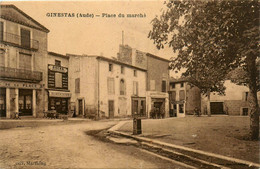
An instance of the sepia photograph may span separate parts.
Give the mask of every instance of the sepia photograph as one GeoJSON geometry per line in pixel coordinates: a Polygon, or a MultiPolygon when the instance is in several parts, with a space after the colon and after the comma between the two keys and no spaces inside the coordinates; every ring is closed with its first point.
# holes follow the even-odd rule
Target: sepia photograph
{"type": "Polygon", "coordinates": [[[72,1],[68,0],[41,1],[0,0],[0,169],[69,169],[111,168],[120,169],[134,168],[139,169],[256,169],[260,169],[259,118],[260,78],[260,2],[256,0],[124,0],[113,1],[105,0],[72,1]]]}

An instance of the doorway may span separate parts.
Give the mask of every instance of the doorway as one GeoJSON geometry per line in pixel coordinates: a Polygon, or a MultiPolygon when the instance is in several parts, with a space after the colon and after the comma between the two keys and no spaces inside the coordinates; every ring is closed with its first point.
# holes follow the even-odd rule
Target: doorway
{"type": "Polygon", "coordinates": [[[19,107],[19,111],[21,116],[32,116],[32,90],[20,89],[19,92],[19,102],[18,100],[19,107]]]}
{"type": "Polygon", "coordinates": [[[0,117],[6,117],[6,89],[4,88],[0,88],[0,117]]]}
{"type": "Polygon", "coordinates": [[[223,102],[210,102],[210,108],[211,114],[225,114],[224,111],[223,106],[223,102]]]}
{"type": "Polygon", "coordinates": [[[80,99],[78,101],[78,113],[79,115],[83,115],[83,101],[84,100],[80,99]]]}
{"type": "Polygon", "coordinates": [[[108,109],[109,113],[109,118],[114,118],[114,101],[113,100],[109,100],[108,103],[108,107],[109,111],[108,109]]]}

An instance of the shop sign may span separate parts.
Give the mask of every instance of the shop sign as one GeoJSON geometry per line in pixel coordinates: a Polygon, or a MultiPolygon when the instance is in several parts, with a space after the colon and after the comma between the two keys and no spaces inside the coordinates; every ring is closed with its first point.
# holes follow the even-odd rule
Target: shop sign
{"type": "Polygon", "coordinates": [[[48,64],[48,68],[49,70],[63,73],[67,73],[68,72],[68,68],[55,65],[48,64]]]}
{"type": "Polygon", "coordinates": [[[167,97],[167,93],[159,92],[152,92],[151,91],[150,96],[155,97],[155,96],[162,97],[167,97]]]}
{"type": "Polygon", "coordinates": [[[11,88],[17,88],[32,89],[42,89],[44,86],[44,84],[38,84],[28,83],[18,82],[14,82],[0,81],[0,87],[11,88]]]}
{"type": "Polygon", "coordinates": [[[71,93],[69,92],[54,91],[49,91],[49,97],[55,97],[70,98],[71,97],[71,93]]]}

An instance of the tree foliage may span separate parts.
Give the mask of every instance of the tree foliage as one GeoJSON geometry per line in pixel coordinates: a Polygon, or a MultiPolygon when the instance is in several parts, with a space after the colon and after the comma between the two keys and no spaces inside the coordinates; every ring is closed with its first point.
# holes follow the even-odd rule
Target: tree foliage
{"type": "MultiPolygon", "coordinates": [[[[186,72],[182,75],[190,77],[191,81],[201,89],[203,93],[216,91],[223,95],[225,89],[223,83],[228,73],[238,67],[244,70],[248,78],[244,79],[243,83],[249,86],[250,92],[252,97],[251,102],[252,115],[251,119],[257,120],[256,116],[258,113],[258,106],[256,94],[257,90],[257,83],[259,80],[259,72],[256,68],[256,62],[260,49],[259,38],[260,40],[259,27],[259,1],[255,0],[208,0],[204,1],[198,0],[182,0],[176,1],[165,2],[166,7],[160,16],[153,19],[152,22],[153,27],[149,34],[149,38],[153,40],[159,50],[166,45],[172,48],[174,52],[178,52],[178,56],[172,59],[171,68],[176,69],[186,68],[186,72]]],[[[254,125],[259,127],[259,123],[253,121],[254,125]]],[[[254,127],[254,135],[259,134],[254,127]]]]}
{"type": "Polygon", "coordinates": [[[182,1],[173,1],[166,3],[167,8],[160,17],[157,17],[152,20],[153,29],[149,34],[149,38],[153,39],[158,49],[162,48],[166,45],[168,45],[178,52],[178,57],[173,59],[171,63],[171,68],[176,69],[186,68],[185,76],[189,76],[195,85],[201,88],[204,94],[210,87],[210,91],[216,91],[220,93],[224,93],[223,81],[227,73],[240,65],[245,66],[245,56],[252,51],[255,55],[259,50],[258,39],[259,41],[259,5],[258,1],[250,1],[246,0],[230,1],[211,0],[207,1],[187,0],[182,1]]]}

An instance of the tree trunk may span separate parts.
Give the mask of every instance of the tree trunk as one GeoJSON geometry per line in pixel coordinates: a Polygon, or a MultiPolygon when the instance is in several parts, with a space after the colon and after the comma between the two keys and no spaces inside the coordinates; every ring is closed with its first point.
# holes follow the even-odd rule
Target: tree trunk
{"type": "Polygon", "coordinates": [[[207,93],[207,113],[209,117],[211,116],[210,103],[210,90],[208,90],[207,93]]]}
{"type": "Polygon", "coordinates": [[[249,100],[250,116],[250,136],[251,140],[258,140],[259,138],[259,110],[257,96],[257,76],[256,61],[256,57],[251,55],[251,56],[247,58],[247,70],[249,77],[249,97],[248,102],[249,100]]]}
{"type": "Polygon", "coordinates": [[[250,117],[250,138],[253,140],[258,140],[259,138],[259,109],[257,97],[257,76],[256,61],[256,57],[252,56],[247,58],[247,69],[249,76],[249,99],[250,117]]]}

